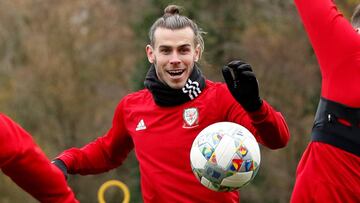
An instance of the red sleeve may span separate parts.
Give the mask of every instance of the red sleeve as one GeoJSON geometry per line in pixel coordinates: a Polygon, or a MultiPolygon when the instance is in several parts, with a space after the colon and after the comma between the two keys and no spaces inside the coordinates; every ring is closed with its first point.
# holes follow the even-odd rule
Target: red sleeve
{"type": "Polygon", "coordinates": [[[261,142],[259,142],[272,149],[282,148],[286,146],[290,138],[289,130],[284,118],[281,113],[276,111],[263,99],[263,105],[258,111],[254,112],[248,113],[252,124],[255,128],[257,132],[256,133],[260,138],[261,142]]]}
{"type": "Polygon", "coordinates": [[[322,96],[331,100],[355,107],[360,107],[360,87],[358,82],[360,79],[359,69],[360,71],[360,37],[350,23],[338,10],[335,4],[330,0],[294,0],[302,21],[318,60],[321,69],[322,77],[322,96]]]}
{"type": "Polygon", "coordinates": [[[19,186],[41,202],[68,203],[77,202],[73,193],[67,185],[64,177],[61,171],[51,163],[46,156],[34,142],[30,135],[18,125],[9,118],[4,115],[0,114],[0,148],[2,152],[0,154],[0,169],[13,180],[19,186]]]}
{"type": "Polygon", "coordinates": [[[352,26],[347,19],[344,18],[343,14],[339,12],[335,4],[330,0],[295,0],[296,5],[304,25],[319,61],[321,68],[327,68],[336,67],[332,64],[340,64],[344,59],[348,58],[349,54],[354,53],[354,50],[360,50],[360,44],[359,37],[352,26]]]}
{"type": "Polygon", "coordinates": [[[225,84],[223,84],[220,91],[221,96],[219,97],[220,107],[223,107],[225,115],[226,120],[234,122],[239,124],[247,128],[256,138],[258,142],[267,147],[271,149],[275,149],[285,147],[289,140],[290,136],[289,132],[288,127],[281,113],[277,112],[264,100],[262,106],[257,112],[248,113],[239,105],[228,90],[225,84]]]}
{"type": "Polygon", "coordinates": [[[123,117],[123,108],[124,100],[120,102],[120,103],[116,109],[111,128],[104,136],[100,137],[81,148],[72,148],[63,152],[57,157],[63,161],[67,167],[69,173],[74,174],[78,173],[83,175],[99,173],[108,171],[119,166],[127,156],[129,152],[134,148],[133,143],[131,137],[127,133],[124,122],[123,117]]]}

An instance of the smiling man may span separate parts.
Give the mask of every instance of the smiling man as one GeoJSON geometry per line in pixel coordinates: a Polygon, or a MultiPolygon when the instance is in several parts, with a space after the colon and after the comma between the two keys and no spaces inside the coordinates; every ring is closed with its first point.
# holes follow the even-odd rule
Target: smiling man
{"type": "Polygon", "coordinates": [[[121,100],[115,112],[112,128],[103,136],[81,148],[74,148],[67,150],[55,159],[54,163],[62,169],[65,174],[92,174],[104,172],[117,167],[123,162],[129,152],[134,149],[140,166],[142,195],[145,203],[180,202],[215,202],[234,203],[239,201],[239,192],[217,193],[201,185],[192,172],[190,164],[190,150],[193,141],[200,131],[211,124],[222,121],[231,121],[242,125],[249,129],[261,144],[272,149],[284,147],[289,139],[289,132],[284,119],[280,113],[275,111],[267,102],[260,98],[257,80],[249,65],[241,61],[233,61],[223,68],[223,74],[227,84],[214,82],[205,79],[198,66],[197,62],[200,58],[204,47],[202,32],[194,22],[185,16],[180,15],[178,7],[173,5],[166,8],[164,16],[160,17],[152,26],[149,33],[150,43],[146,47],[147,56],[151,65],[144,82],[146,88],[126,96],[121,100]]]}
{"type": "Polygon", "coordinates": [[[195,63],[199,59],[201,50],[199,44],[194,48],[194,33],[190,27],[185,27],[185,28],[174,30],[163,28],[159,28],[155,30],[154,36],[157,40],[157,44],[147,45],[146,48],[146,52],[150,63],[155,64],[156,74],[160,81],[174,89],[180,89],[184,86],[186,82],[193,70],[195,63]]]}

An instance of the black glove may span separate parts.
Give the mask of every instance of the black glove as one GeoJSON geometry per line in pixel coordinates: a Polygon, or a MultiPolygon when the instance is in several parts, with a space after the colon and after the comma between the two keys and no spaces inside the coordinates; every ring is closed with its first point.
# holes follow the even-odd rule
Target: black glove
{"type": "Polygon", "coordinates": [[[56,159],[51,162],[51,163],[58,167],[62,172],[64,174],[66,181],[68,177],[67,168],[65,164],[62,160],[58,159],[56,159]]]}
{"type": "Polygon", "coordinates": [[[250,65],[242,61],[238,60],[234,60],[229,63],[225,66],[224,66],[222,70],[223,76],[228,87],[228,88],[233,96],[241,105],[246,111],[251,112],[258,110],[262,106],[262,101],[259,95],[259,89],[258,82],[255,75],[252,70],[250,65]],[[232,74],[231,69],[233,70],[234,78],[232,74]]]}

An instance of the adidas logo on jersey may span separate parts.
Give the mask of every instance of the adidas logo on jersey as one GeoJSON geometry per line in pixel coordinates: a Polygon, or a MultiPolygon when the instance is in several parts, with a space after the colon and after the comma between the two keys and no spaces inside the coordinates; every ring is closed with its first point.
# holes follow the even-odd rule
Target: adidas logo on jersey
{"type": "Polygon", "coordinates": [[[146,126],[142,118],[137,125],[136,129],[134,130],[138,131],[146,129],[146,126]]]}

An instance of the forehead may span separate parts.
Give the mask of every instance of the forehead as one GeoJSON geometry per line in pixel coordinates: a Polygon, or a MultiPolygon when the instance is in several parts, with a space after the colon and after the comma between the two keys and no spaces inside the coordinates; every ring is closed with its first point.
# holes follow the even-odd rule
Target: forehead
{"type": "Polygon", "coordinates": [[[185,27],[185,28],[173,30],[164,28],[158,28],[156,29],[154,34],[155,42],[155,48],[159,47],[160,46],[167,46],[176,47],[185,45],[189,45],[194,46],[194,40],[195,36],[194,33],[190,27],[185,27]]]}

